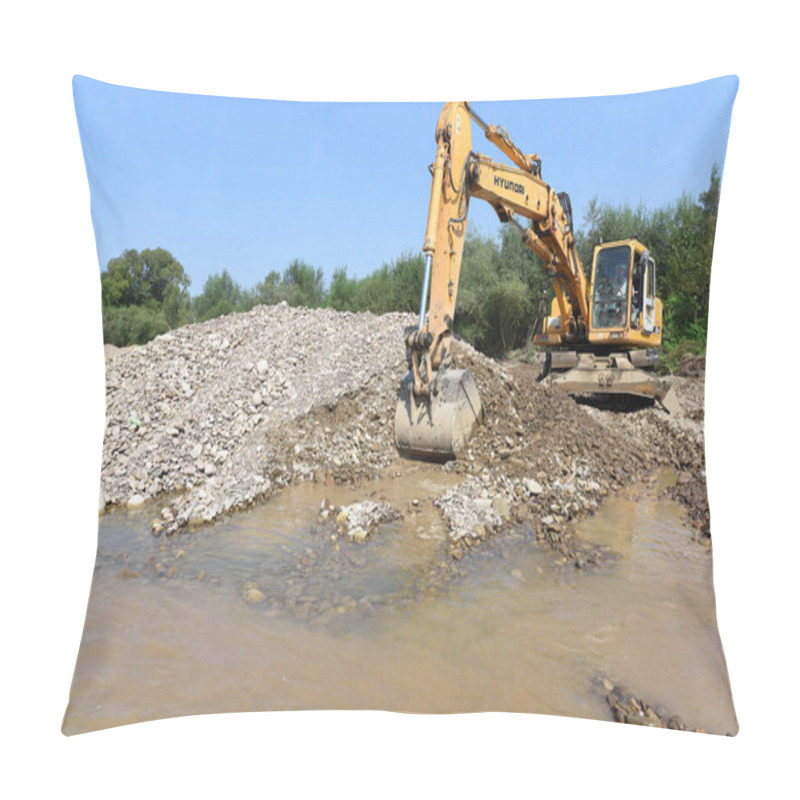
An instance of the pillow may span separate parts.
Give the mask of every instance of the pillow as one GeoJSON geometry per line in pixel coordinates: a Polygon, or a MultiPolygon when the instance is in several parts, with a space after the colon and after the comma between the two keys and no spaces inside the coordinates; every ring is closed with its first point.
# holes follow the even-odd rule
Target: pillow
{"type": "Polygon", "coordinates": [[[100,481],[98,550],[87,615],[63,727],[65,735],[181,715],[260,710],[369,709],[434,713],[516,710],[731,735],[738,730],[715,614],[703,433],[703,388],[712,250],[729,124],[739,80],[730,76],[688,86],[628,96],[464,104],[295,103],[172,94],[114,86],[76,75],[73,86],[99,259],[106,361],[106,423],[100,481]]]}

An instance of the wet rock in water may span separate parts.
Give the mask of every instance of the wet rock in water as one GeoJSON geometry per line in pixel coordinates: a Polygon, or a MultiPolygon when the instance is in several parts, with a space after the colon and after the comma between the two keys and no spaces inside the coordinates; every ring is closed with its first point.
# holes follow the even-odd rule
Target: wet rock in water
{"type": "Polygon", "coordinates": [[[141,578],[141,573],[135,570],[132,570],[126,567],[124,567],[118,572],[118,576],[123,579],[127,580],[141,578]]]}
{"type": "Polygon", "coordinates": [[[361,527],[357,526],[348,530],[348,535],[351,540],[357,542],[362,542],[366,540],[368,536],[368,532],[361,527]]]}
{"type": "MultiPolygon", "coordinates": [[[[494,506],[499,505],[508,511],[508,501],[498,496],[495,501],[488,499],[483,479],[469,478],[443,495],[435,501],[449,525],[449,540],[455,545],[463,540],[468,545],[470,538],[483,538],[488,531],[502,526],[502,518],[494,506]],[[504,507],[501,501],[505,502],[504,507]]],[[[457,557],[454,551],[452,556],[457,557]]]]}
{"type": "Polygon", "coordinates": [[[335,509],[324,503],[317,520],[324,522],[335,510],[335,520],[338,534],[347,536],[351,542],[363,542],[372,535],[381,524],[399,519],[401,515],[388,502],[365,501],[335,509]]]}
{"type": "Polygon", "coordinates": [[[466,540],[467,547],[472,545],[472,539],[484,539],[487,535],[487,529],[484,525],[480,524],[476,524],[473,528],[470,535],[471,539],[466,540]]]}
{"type": "Polygon", "coordinates": [[[266,599],[265,595],[255,583],[249,582],[243,585],[242,595],[247,604],[254,605],[261,603],[266,599]]]}
{"type": "Polygon", "coordinates": [[[613,718],[616,722],[653,727],[668,728],[676,730],[706,733],[704,729],[687,725],[676,715],[671,715],[662,708],[650,704],[634,694],[623,685],[615,682],[605,676],[601,676],[597,681],[606,694],[606,700],[612,713],[613,718]]]}

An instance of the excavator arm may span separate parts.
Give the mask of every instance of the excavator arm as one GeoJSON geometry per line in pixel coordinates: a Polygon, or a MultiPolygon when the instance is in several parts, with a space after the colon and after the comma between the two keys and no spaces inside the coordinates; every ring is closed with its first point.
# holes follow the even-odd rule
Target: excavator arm
{"type": "MultiPolygon", "coordinates": [[[[469,371],[450,369],[450,348],[470,199],[476,197],[490,204],[502,222],[517,226],[524,242],[538,257],[553,283],[559,325],[547,333],[547,345],[588,347],[590,331],[589,286],[575,244],[571,206],[567,193],[559,194],[542,179],[540,157],[522,153],[503,128],[487,125],[465,101],[445,104],[436,127],[437,154],[432,169],[431,195],[424,243],[425,267],[418,328],[407,336],[410,370],[401,387],[395,422],[397,448],[406,455],[445,459],[458,456],[482,415],[479,395],[469,371]],[[515,166],[497,162],[472,150],[472,120],[515,166]]],[[[610,389],[618,368],[628,370],[628,365],[605,368],[590,377],[584,369],[575,385],[610,389]]]]}
{"type": "Polygon", "coordinates": [[[480,198],[492,205],[501,221],[513,224],[520,230],[524,244],[536,254],[553,281],[562,317],[571,320],[572,328],[570,335],[585,335],[585,321],[588,317],[586,277],[576,249],[571,216],[571,209],[567,195],[559,195],[538,176],[513,169],[480,155],[475,155],[470,170],[472,195],[480,198]],[[530,220],[530,225],[525,227],[518,222],[518,216],[530,220]]]}
{"type": "Polygon", "coordinates": [[[428,218],[423,249],[425,256],[425,275],[418,330],[407,340],[411,351],[418,354],[414,387],[417,394],[427,393],[436,371],[447,360],[459,282],[470,197],[476,197],[490,203],[501,221],[517,225],[522,235],[523,241],[540,259],[553,280],[562,318],[571,321],[571,330],[563,332],[565,337],[584,336],[588,312],[586,278],[576,250],[569,201],[566,195],[559,196],[541,177],[541,162],[536,155],[525,155],[511,141],[504,129],[486,125],[467,103],[448,103],[442,110],[437,127],[437,156],[434,164],[428,218]],[[486,137],[514,161],[517,167],[510,167],[473,151],[470,120],[474,120],[484,130],[486,137]],[[517,218],[528,220],[530,224],[525,228],[517,218]]]}

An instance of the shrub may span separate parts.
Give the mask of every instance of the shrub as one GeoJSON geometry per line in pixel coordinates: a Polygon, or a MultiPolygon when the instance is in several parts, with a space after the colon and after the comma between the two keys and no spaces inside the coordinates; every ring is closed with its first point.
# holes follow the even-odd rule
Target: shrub
{"type": "Polygon", "coordinates": [[[144,344],[157,336],[171,330],[162,308],[149,306],[104,307],[102,315],[104,342],[118,346],[125,346],[133,344],[144,344]]]}

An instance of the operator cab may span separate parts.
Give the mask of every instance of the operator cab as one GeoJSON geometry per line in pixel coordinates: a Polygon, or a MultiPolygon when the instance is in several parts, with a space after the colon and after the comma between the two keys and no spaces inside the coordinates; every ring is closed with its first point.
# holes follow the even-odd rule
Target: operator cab
{"type": "Polygon", "coordinates": [[[595,256],[591,319],[593,329],[618,329],[627,327],[632,257],[632,248],[627,244],[597,250],[595,256]]]}
{"type": "Polygon", "coordinates": [[[595,252],[591,302],[591,325],[594,330],[619,330],[627,328],[651,332],[655,324],[655,263],[648,251],[632,239],[628,242],[598,247],[595,252]]]}

